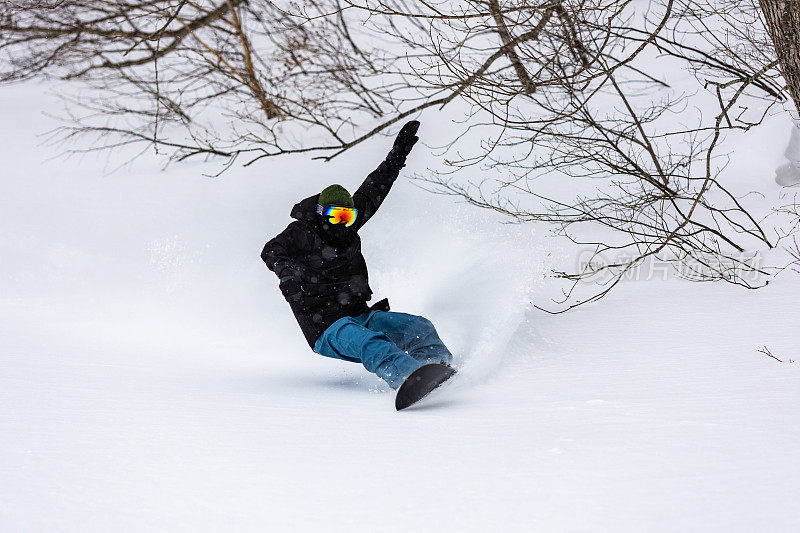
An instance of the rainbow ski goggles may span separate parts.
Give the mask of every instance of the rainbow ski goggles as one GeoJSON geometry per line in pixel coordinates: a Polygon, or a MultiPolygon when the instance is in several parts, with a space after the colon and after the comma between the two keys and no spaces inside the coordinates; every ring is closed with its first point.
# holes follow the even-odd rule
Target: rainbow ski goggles
{"type": "Polygon", "coordinates": [[[323,207],[317,204],[317,213],[328,218],[331,224],[344,224],[345,228],[351,226],[355,221],[357,217],[357,209],[346,207],[333,206],[323,207]]]}

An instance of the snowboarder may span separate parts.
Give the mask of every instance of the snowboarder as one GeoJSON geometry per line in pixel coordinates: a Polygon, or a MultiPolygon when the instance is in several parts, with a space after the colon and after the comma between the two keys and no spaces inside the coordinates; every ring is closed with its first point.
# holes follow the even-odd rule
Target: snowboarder
{"type": "Polygon", "coordinates": [[[358,231],[374,214],[385,198],[416,141],[419,121],[411,121],[403,126],[385,160],[370,174],[352,196],[339,184],[330,185],[320,193],[304,199],[294,206],[290,216],[296,220],[264,246],[261,256],[268,268],[278,275],[281,292],[289,304],[309,345],[318,355],[360,363],[397,390],[396,408],[400,410],[418,401],[455,373],[451,365],[452,355],[439,337],[432,323],[424,317],[390,311],[387,298],[368,306],[372,295],[358,231]]]}

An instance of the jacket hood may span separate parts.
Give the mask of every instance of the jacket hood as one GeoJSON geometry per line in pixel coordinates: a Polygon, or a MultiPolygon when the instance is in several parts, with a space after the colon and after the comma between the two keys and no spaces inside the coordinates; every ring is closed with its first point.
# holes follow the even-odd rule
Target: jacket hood
{"type": "Polygon", "coordinates": [[[313,195],[302,200],[296,204],[294,206],[291,211],[290,216],[295,219],[313,223],[316,222],[317,213],[316,212],[316,208],[318,195],[313,195]]]}

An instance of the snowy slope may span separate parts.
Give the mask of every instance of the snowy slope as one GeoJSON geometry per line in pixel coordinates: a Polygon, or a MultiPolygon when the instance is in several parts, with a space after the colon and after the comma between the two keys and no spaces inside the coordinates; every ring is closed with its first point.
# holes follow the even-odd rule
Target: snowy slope
{"type": "MultiPolygon", "coordinates": [[[[546,305],[553,292],[547,269],[566,253],[543,227],[501,225],[489,215],[420,190],[401,177],[379,215],[363,230],[363,242],[376,297],[389,296],[394,309],[431,317],[463,368],[460,377],[417,408],[396,414],[391,390],[359,367],[311,354],[259,253],[265,241],[286,226],[290,205],[335,180],[352,190],[381,159],[390,141],[376,140],[328,164],[297,158],[279,159],[209,180],[207,166],[190,164],[161,171],[149,156],[111,175],[103,172],[119,163],[94,156],[44,161],[54,152],[35,137],[54,124],[40,113],[54,105],[41,87],[27,85],[0,89],[2,183],[0,226],[0,531],[527,531],[797,531],[800,527],[800,364],[781,364],[756,351],[766,344],[778,357],[800,359],[797,330],[800,277],[786,272],[761,291],[667,280],[625,282],[604,300],[560,316],[530,309],[530,301],[546,305]]],[[[780,193],[772,180],[790,132],[778,116],[764,130],[776,140],[741,160],[742,175],[762,181],[770,201],[780,193]]],[[[419,145],[405,171],[423,170],[433,155],[419,145]]],[[[421,136],[445,124],[423,114],[421,136]]]]}

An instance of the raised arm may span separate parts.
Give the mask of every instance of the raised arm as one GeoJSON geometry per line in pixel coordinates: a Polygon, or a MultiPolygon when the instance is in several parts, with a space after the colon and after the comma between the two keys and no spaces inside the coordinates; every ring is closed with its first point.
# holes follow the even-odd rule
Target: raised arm
{"type": "Polygon", "coordinates": [[[354,204],[358,212],[355,229],[358,229],[368,221],[382,203],[399,174],[400,169],[404,167],[406,158],[415,144],[419,139],[416,134],[420,125],[419,121],[411,121],[404,125],[396,138],[393,146],[386,158],[374,171],[370,173],[362,184],[353,195],[354,204]]]}

